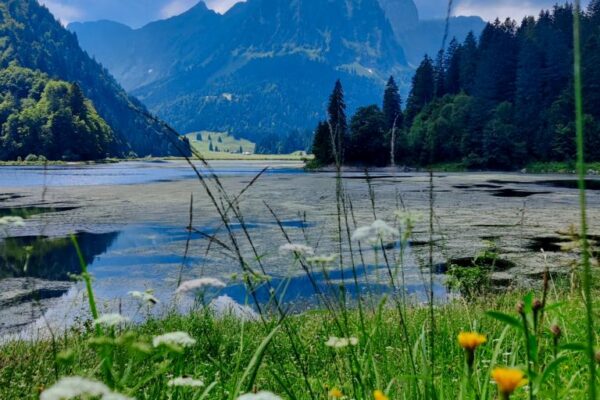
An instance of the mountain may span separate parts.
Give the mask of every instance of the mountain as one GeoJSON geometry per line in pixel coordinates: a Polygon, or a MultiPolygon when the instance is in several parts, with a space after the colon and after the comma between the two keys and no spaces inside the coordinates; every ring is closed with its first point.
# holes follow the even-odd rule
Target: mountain
{"type": "Polygon", "coordinates": [[[104,21],[93,23],[73,24],[68,27],[76,33],[82,46],[107,67],[128,90],[143,101],[150,109],[182,131],[208,130],[229,131],[236,135],[256,138],[266,133],[285,133],[294,128],[312,126],[324,113],[326,99],[335,80],[341,77],[348,96],[349,107],[368,102],[379,102],[381,88],[390,74],[409,75],[403,50],[395,39],[390,23],[376,0],[250,0],[236,5],[224,15],[214,13],[201,2],[184,14],[133,30],[104,21]]]}
{"type": "MultiPolygon", "coordinates": [[[[410,29],[396,31],[396,35],[399,42],[403,47],[409,64],[415,66],[419,64],[425,54],[433,58],[441,48],[446,26],[446,20],[444,19],[418,21],[420,22],[410,29]]],[[[446,45],[447,46],[451,39],[455,38],[460,42],[464,41],[468,33],[472,30],[477,37],[487,24],[480,17],[474,16],[467,17],[463,16],[459,16],[450,18],[448,26],[448,34],[446,45]]]]}
{"type": "MultiPolygon", "coordinates": [[[[143,105],[124,91],[107,70],[89,56],[79,46],[76,36],[61,26],[47,9],[34,0],[3,0],[0,4],[0,68],[6,68],[10,65],[16,65],[45,73],[52,79],[75,83],[80,87],[84,95],[91,100],[99,115],[110,125],[116,138],[117,145],[111,155],[122,155],[134,151],[138,156],[179,154],[173,143],[174,138],[165,125],[149,114],[143,105]]],[[[180,141],[174,143],[187,152],[187,142],[180,141]]]]}
{"type": "Polygon", "coordinates": [[[408,30],[416,28],[419,22],[419,16],[417,7],[413,0],[379,0],[379,3],[385,14],[392,26],[393,31],[397,34],[408,30]]]}
{"type": "Polygon", "coordinates": [[[225,131],[257,141],[265,135],[286,135],[290,130],[312,128],[324,115],[326,101],[335,80],[339,78],[343,83],[350,113],[359,105],[380,103],[384,85],[389,75],[394,75],[406,95],[413,71],[410,64],[418,63],[422,54],[407,59],[401,40],[406,31],[432,37],[423,41],[429,52],[434,41],[440,47],[443,34],[437,28],[431,33],[422,30],[414,0],[250,0],[237,4],[223,15],[210,11],[202,1],[183,14],[135,29],[107,21],[70,24],[69,29],[75,32],[82,46],[108,69],[124,87],[160,116],[181,131],[213,130],[225,131]]]}

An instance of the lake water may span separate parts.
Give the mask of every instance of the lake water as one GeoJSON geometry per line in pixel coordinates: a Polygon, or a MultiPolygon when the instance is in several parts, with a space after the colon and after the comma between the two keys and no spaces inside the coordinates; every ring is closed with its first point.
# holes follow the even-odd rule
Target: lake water
{"type": "MultiPolygon", "coordinates": [[[[267,302],[271,286],[291,311],[301,311],[319,304],[314,290],[335,295],[340,283],[344,282],[350,303],[358,294],[379,296],[390,291],[385,264],[370,248],[365,249],[362,259],[356,259],[356,282],[350,267],[350,249],[343,246],[344,268],[314,272],[314,283],[290,257],[279,254],[278,247],[286,242],[282,229],[294,242],[311,244],[320,255],[336,252],[337,226],[334,173],[305,173],[300,164],[291,162],[213,162],[212,170],[228,193],[220,192],[213,177],[204,169],[213,199],[222,204],[242,193],[238,199],[242,222],[230,213],[231,231],[243,255],[257,272],[262,269],[271,277],[270,284],[262,284],[252,298],[240,280],[241,268],[231,249],[231,239],[216,214],[213,203],[189,166],[182,162],[131,162],[93,166],[27,167],[4,167],[0,169],[0,214],[25,216],[25,226],[9,229],[0,244],[0,334],[45,327],[46,322],[62,328],[87,317],[82,284],[70,282],[70,276],[81,272],[69,235],[75,233],[94,280],[94,290],[103,312],[120,311],[138,320],[143,315],[128,291],[152,289],[161,302],[155,312],[163,312],[174,305],[185,312],[191,306],[192,298],[175,299],[174,291],[179,281],[201,277],[217,277],[228,283],[225,289],[209,292],[207,301],[223,295],[238,303],[267,302]],[[249,189],[247,185],[267,165],[268,169],[249,189]],[[281,220],[280,228],[266,206],[270,206],[281,220]],[[18,249],[30,248],[29,255],[18,254],[18,249]]],[[[473,256],[493,239],[514,270],[498,271],[494,278],[499,282],[527,281],[539,273],[539,255],[534,244],[546,235],[545,240],[562,240],[556,233],[576,220],[577,197],[570,178],[504,174],[438,174],[434,179],[434,205],[436,226],[434,263],[441,271],[448,259],[473,256]]],[[[357,226],[370,224],[375,217],[389,221],[399,207],[426,217],[429,209],[429,176],[388,170],[369,173],[350,171],[344,173],[344,184],[357,226]],[[368,187],[375,193],[377,207],[372,210],[368,187]]],[[[403,264],[405,291],[415,303],[425,301],[428,275],[420,266],[428,265],[429,237],[427,218],[417,223],[411,246],[405,249],[403,264]]],[[[436,301],[447,300],[443,274],[433,276],[436,301]]],[[[595,191],[590,195],[591,217],[596,216],[598,197],[595,191]]],[[[550,259],[563,257],[558,251],[549,253],[550,259]]]]}

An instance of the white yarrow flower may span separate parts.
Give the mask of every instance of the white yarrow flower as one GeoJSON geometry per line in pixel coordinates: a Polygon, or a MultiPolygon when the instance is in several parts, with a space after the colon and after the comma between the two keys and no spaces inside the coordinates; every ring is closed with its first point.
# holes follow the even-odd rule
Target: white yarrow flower
{"type": "Polygon", "coordinates": [[[85,378],[74,376],[61,378],[57,383],[42,392],[40,396],[40,400],[62,400],[86,397],[90,397],[99,398],[103,400],[134,400],[126,396],[113,392],[103,383],[85,378]]]}
{"type": "Polygon", "coordinates": [[[151,290],[146,290],[145,292],[135,291],[131,291],[127,293],[132,297],[140,301],[141,303],[145,303],[149,305],[154,305],[159,303],[159,301],[152,293],[154,292],[151,290]]]}
{"type": "Polygon", "coordinates": [[[315,264],[331,264],[338,258],[338,254],[333,254],[329,255],[319,255],[311,257],[307,257],[306,260],[308,263],[315,264]]]}
{"type": "Polygon", "coordinates": [[[178,377],[168,381],[168,386],[187,387],[200,387],[204,386],[204,382],[201,380],[197,380],[192,378],[186,377],[178,377]]]}
{"type": "Polygon", "coordinates": [[[237,400],[282,400],[282,398],[275,394],[270,392],[265,391],[261,391],[257,393],[248,393],[238,397],[237,400]]]}
{"type": "Polygon", "coordinates": [[[338,349],[343,348],[349,346],[354,346],[358,345],[358,340],[356,337],[342,338],[331,336],[325,343],[326,346],[338,349]]]}
{"type": "Polygon", "coordinates": [[[0,218],[0,226],[15,226],[20,227],[25,225],[22,217],[14,216],[7,216],[0,218]]]}
{"type": "Polygon", "coordinates": [[[158,347],[162,345],[172,346],[187,347],[194,345],[197,341],[184,332],[171,332],[153,338],[153,346],[158,347]]]}
{"type": "Polygon", "coordinates": [[[113,327],[125,324],[129,321],[129,318],[123,316],[119,314],[114,313],[112,314],[106,314],[101,316],[94,321],[94,325],[100,325],[106,327],[113,327]]]}
{"type": "Polygon", "coordinates": [[[381,240],[386,241],[391,241],[398,237],[399,237],[399,231],[384,221],[380,220],[376,220],[370,225],[357,228],[352,235],[351,239],[355,241],[369,242],[375,244],[381,240]]]}
{"type": "Polygon", "coordinates": [[[222,281],[218,279],[214,278],[202,278],[183,282],[176,291],[176,293],[181,293],[208,287],[221,288],[226,287],[226,284],[222,281]]]}
{"type": "Polygon", "coordinates": [[[284,255],[290,253],[296,256],[314,256],[314,251],[312,247],[300,244],[287,243],[279,247],[280,254],[284,255]]]}

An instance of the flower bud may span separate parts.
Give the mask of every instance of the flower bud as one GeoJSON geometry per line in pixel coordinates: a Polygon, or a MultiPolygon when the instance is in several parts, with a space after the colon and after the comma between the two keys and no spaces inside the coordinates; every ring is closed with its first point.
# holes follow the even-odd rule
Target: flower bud
{"type": "Polygon", "coordinates": [[[517,305],[516,309],[519,314],[522,315],[524,314],[524,307],[525,307],[523,302],[519,302],[517,305]]]}
{"type": "Polygon", "coordinates": [[[554,324],[555,325],[552,325],[550,329],[553,335],[556,339],[560,338],[562,334],[562,330],[561,329],[558,325],[554,324]]]}
{"type": "Polygon", "coordinates": [[[532,306],[534,312],[536,312],[540,310],[544,307],[543,303],[538,299],[535,299],[532,306]]]}

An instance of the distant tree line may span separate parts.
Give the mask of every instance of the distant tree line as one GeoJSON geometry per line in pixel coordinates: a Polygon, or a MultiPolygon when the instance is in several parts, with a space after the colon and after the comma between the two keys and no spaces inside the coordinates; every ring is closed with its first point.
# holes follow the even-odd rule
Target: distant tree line
{"type": "Polygon", "coordinates": [[[0,71],[0,159],[14,160],[20,158],[24,159],[28,156],[41,156],[53,160],[90,160],[104,158],[115,152],[116,140],[112,130],[106,122],[99,116],[91,102],[84,95],[80,87],[76,84],[52,79],[40,72],[12,65],[0,71]]]}
{"type": "MultiPolygon", "coordinates": [[[[575,141],[573,82],[573,6],[566,4],[540,13],[539,18],[527,17],[518,25],[510,19],[488,23],[478,41],[471,32],[462,44],[453,39],[445,51],[440,51],[434,60],[426,55],[414,74],[411,90],[404,109],[394,79],[390,78],[385,90],[382,109],[376,105],[359,108],[347,126],[342,86],[338,80],[329,101],[328,118],[316,127],[312,149],[317,163],[325,165],[339,161],[346,164],[379,165],[397,164],[426,165],[461,161],[466,167],[483,168],[513,169],[534,161],[571,161],[575,155],[575,141]]],[[[582,64],[587,160],[600,160],[600,0],[593,0],[582,17],[583,57],[582,64]]]]}
{"type": "Polygon", "coordinates": [[[306,130],[298,130],[292,130],[286,135],[267,134],[261,137],[256,144],[256,154],[290,154],[299,151],[311,152],[313,133],[310,129],[306,130]]]}

